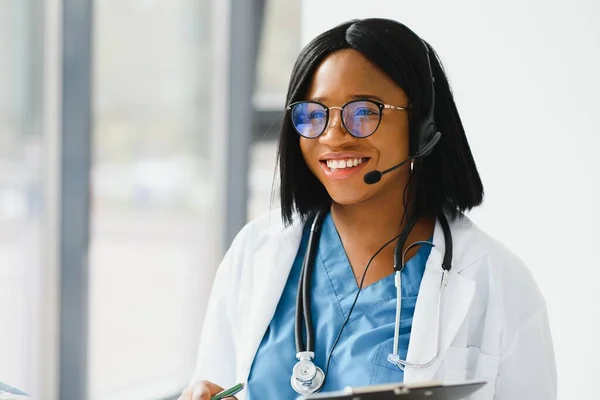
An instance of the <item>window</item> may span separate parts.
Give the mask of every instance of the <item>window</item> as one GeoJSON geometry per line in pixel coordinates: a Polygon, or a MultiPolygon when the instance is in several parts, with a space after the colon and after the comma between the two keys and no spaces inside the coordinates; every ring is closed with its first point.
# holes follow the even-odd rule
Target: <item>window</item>
{"type": "Polygon", "coordinates": [[[301,49],[301,0],[291,1],[267,1],[258,58],[256,87],[254,99],[255,113],[255,129],[250,162],[248,219],[252,219],[279,205],[278,196],[278,186],[272,186],[278,183],[278,179],[275,175],[277,142],[281,120],[284,116],[283,112],[287,88],[293,65],[301,49]]]}
{"type": "Polygon", "coordinates": [[[212,161],[210,126],[212,113],[210,97],[211,71],[210,0],[174,0],[166,2],[149,1],[95,2],[93,130],[94,148],[90,264],[90,399],[156,399],[174,394],[185,386],[193,370],[202,320],[198,305],[205,304],[218,258],[212,211],[216,200],[217,183],[210,173],[212,161]]]}
{"type": "Polygon", "coordinates": [[[34,0],[0,1],[0,61],[0,145],[0,326],[0,381],[19,388],[33,395],[39,394],[42,383],[41,361],[42,313],[42,271],[44,239],[43,231],[45,210],[43,173],[44,145],[42,130],[42,68],[43,62],[41,9],[34,0]]]}

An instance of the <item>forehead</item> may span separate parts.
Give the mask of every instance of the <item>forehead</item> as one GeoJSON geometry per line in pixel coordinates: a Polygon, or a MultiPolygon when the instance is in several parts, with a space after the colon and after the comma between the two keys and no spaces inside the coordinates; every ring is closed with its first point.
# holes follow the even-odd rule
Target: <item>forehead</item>
{"type": "Polygon", "coordinates": [[[319,100],[327,102],[337,102],[350,100],[358,95],[370,95],[384,101],[404,104],[407,100],[404,92],[391,78],[356,50],[344,49],[333,53],[323,60],[314,73],[306,97],[310,100],[319,100]]]}

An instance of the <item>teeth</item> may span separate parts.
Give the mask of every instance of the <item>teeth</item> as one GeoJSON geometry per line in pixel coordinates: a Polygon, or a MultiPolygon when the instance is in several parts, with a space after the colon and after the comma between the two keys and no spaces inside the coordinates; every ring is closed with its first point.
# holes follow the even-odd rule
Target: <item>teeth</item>
{"type": "Polygon", "coordinates": [[[334,170],[347,168],[351,168],[363,163],[365,159],[361,158],[353,158],[353,159],[331,160],[327,160],[327,165],[329,169],[334,170]]]}

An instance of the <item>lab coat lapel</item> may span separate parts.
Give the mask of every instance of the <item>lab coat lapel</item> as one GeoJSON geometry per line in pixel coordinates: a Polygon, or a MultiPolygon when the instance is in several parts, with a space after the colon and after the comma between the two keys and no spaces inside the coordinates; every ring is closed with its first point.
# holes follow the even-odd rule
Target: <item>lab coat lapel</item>
{"type": "MultiPolygon", "coordinates": [[[[407,361],[415,363],[425,363],[431,360],[435,354],[436,344],[438,309],[438,298],[442,276],[442,270],[441,266],[445,249],[443,232],[438,221],[434,233],[434,247],[427,262],[416,305],[407,356],[407,361]]],[[[441,302],[441,322],[439,355],[436,361],[427,368],[406,368],[404,375],[404,382],[418,382],[431,380],[439,368],[446,352],[453,340],[466,316],[475,292],[475,283],[457,273],[465,266],[459,265],[454,258],[447,286],[443,292],[441,302]]],[[[454,243],[456,243],[455,233],[452,229],[454,243]]]]}
{"type": "Polygon", "coordinates": [[[244,343],[243,348],[245,364],[243,366],[247,377],[253,359],[265,333],[272,319],[285,286],[297,252],[300,244],[302,233],[302,224],[298,222],[291,226],[282,230],[275,230],[269,237],[268,241],[254,253],[252,260],[252,268],[254,287],[252,291],[254,297],[248,300],[251,304],[247,317],[244,334],[242,333],[244,343]]]}

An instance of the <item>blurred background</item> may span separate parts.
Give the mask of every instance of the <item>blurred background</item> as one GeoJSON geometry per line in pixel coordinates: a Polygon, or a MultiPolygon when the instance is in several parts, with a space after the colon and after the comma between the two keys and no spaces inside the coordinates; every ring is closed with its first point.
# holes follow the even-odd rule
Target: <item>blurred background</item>
{"type": "Polygon", "coordinates": [[[433,45],[445,65],[486,190],[485,204],[469,216],[524,259],[533,272],[548,303],[558,362],[560,399],[594,398],[595,379],[600,371],[597,283],[600,276],[595,248],[599,239],[600,130],[596,119],[600,89],[600,5],[593,1],[551,2],[536,0],[483,3],[472,0],[415,2],[371,0],[368,6],[357,0],[0,0],[0,380],[45,400],[126,399],[176,399],[192,374],[205,306],[216,267],[236,232],[249,220],[277,206],[276,143],[290,71],[301,48],[316,35],[344,20],[373,16],[394,18],[406,24],[433,45]]]}

